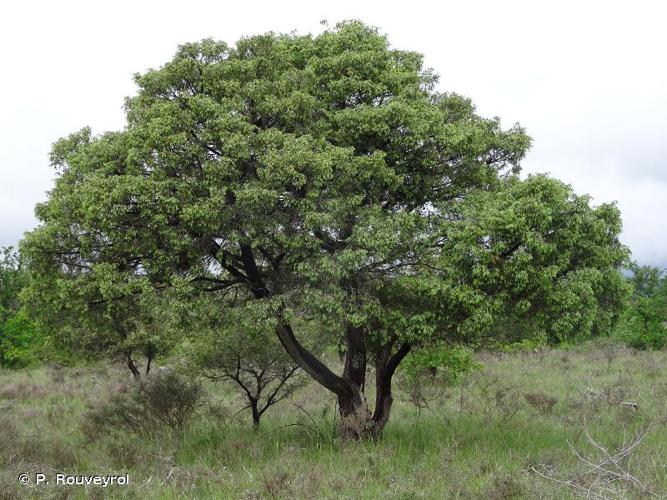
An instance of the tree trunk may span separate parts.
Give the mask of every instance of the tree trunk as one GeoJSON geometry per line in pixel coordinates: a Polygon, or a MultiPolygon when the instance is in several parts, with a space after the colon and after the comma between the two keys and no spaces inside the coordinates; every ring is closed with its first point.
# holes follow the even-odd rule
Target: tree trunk
{"type": "Polygon", "coordinates": [[[258,400],[256,399],[250,399],[250,404],[252,412],[253,428],[253,430],[258,430],[259,426],[261,415],[258,408],[258,400]]]}
{"type": "Polygon", "coordinates": [[[340,397],[348,398],[352,398],[354,392],[350,383],[342,377],[338,376],[316,357],[301,345],[296,338],[290,324],[283,318],[279,316],[276,332],[283,346],[287,352],[298,365],[315,380],[323,386],[340,397]]]}
{"type": "MultiPolygon", "coordinates": [[[[366,348],[363,330],[350,326],[346,330],[346,340],[348,348],[343,376],[338,376],[321,361],[301,344],[295,336],[290,324],[279,311],[277,318],[276,333],[286,351],[296,363],[317,382],[338,396],[342,424],[341,432],[344,437],[358,439],[366,436],[370,419],[363,393],[366,364],[366,348]]],[[[271,294],[257,268],[251,247],[247,245],[241,245],[241,258],[245,272],[245,277],[251,284],[251,291],[256,299],[265,299],[271,294]]]]}
{"type": "Polygon", "coordinates": [[[367,358],[365,333],[362,328],[351,325],[346,325],[346,344],[347,348],[343,373],[343,378],[349,381],[363,393],[365,386],[365,382],[367,358]]]}
{"type": "Polygon", "coordinates": [[[372,419],[372,434],[375,439],[380,438],[383,430],[389,418],[391,409],[393,403],[392,390],[392,378],[397,367],[410,350],[410,345],[406,344],[402,345],[392,356],[391,351],[391,344],[386,344],[381,350],[376,359],[376,398],[375,407],[372,419]]]}
{"type": "Polygon", "coordinates": [[[156,350],[151,344],[147,349],[145,355],[146,353],[147,362],[146,364],[145,375],[148,375],[151,369],[151,365],[156,355],[156,350]]]}
{"type": "Polygon", "coordinates": [[[135,379],[140,379],[141,377],[141,373],[134,362],[132,358],[130,353],[126,353],[126,355],[127,365],[135,379]]]}
{"type": "Polygon", "coordinates": [[[371,428],[370,412],[368,410],[363,394],[360,389],[354,389],[352,396],[338,396],[340,417],[341,417],[340,432],[342,439],[355,440],[365,439],[370,436],[369,432],[371,428]]]}
{"type": "Polygon", "coordinates": [[[341,418],[341,436],[346,439],[361,439],[368,436],[370,417],[363,394],[366,364],[366,351],[364,335],[362,330],[350,326],[346,332],[346,340],[348,344],[348,348],[343,376],[338,376],[299,343],[294,334],[290,325],[283,318],[279,318],[276,332],[281,342],[288,353],[300,367],[319,383],[337,396],[339,404],[339,410],[341,418]]]}
{"type": "Polygon", "coordinates": [[[367,359],[365,332],[362,328],[347,324],[345,340],[346,344],[345,362],[343,373],[343,378],[350,383],[352,394],[339,395],[338,398],[341,421],[341,436],[345,439],[363,439],[368,438],[371,420],[364,395],[367,359]]]}

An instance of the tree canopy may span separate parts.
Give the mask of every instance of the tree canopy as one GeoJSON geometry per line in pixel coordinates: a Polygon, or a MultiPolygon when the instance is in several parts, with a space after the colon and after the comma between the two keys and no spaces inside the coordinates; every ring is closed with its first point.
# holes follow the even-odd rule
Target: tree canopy
{"type": "Polygon", "coordinates": [[[348,436],[380,431],[390,415],[392,375],[406,354],[429,342],[476,343],[487,337],[534,335],[556,339],[605,327],[613,317],[625,288],[617,270],[628,253],[618,240],[621,216],[613,204],[591,208],[588,198],[576,196],[568,186],[547,177],[518,178],[520,163],[531,143],[521,126],[503,129],[499,120],[480,117],[469,99],[436,90],[437,76],[423,65],[421,54],[394,49],[377,30],[355,21],[342,23],[317,36],[267,34],[240,39],[234,46],[211,40],[181,46],[171,62],[135,77],[139,93],[126,101],[126,130],[94,136],[87,128],[55,143],[50,159],[58,175],[48,200],[35,210],[42,224],[22,242],[38,277],[29,291],[35,305],[70,303],[72,315],[92,314],[91,304],[112,308],[131,297],[173,288],[184,297],[205,294],[218,299],[221,308],[247,307],[270,322],[287,353],[303,370],[338,397],[348,436]],[[336,374],[302,344],[292,325],[303,316],[338,330],[347,347],[343,375],[336,374]],[[369,419],[363,396],[368,360],[376,365],[376,407],[369,419]]]}

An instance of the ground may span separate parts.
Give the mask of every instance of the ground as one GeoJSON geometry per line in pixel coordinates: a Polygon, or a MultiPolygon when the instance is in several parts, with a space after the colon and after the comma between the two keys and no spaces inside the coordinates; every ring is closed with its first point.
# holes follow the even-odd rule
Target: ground
{"type": "Polygon", "coordinates": [[[381,442],[341,442],[336,436],[335,401],[313,384],[267,411],[258,430],[252,431],[249,411],[238,412],[240,401],[225,384],[206,384],[207,398],[186,430],[159,430],[149,434],[95,427],[87,414],[131,381],[123,366],[97,364],[67,368],[50,366],[20,371],[0,371],[0,498],[249,498],[493,498],[667,498],[667,352],[637,352],[607,342],[595,342],[572,348],[531,351],[509,354],[479,354],[483,369],[447,386],[436,380],[424,382],[419,390],[405,381],[397,380],[394,411],[381,442]],[[99,475],[129,474],[129,486],[90,486],[34,485],[35,472],[55,477],[55,473],[99,475]],[[28,473],[30,481],[26,486],[17,481],[20,473],[28,473]]]}

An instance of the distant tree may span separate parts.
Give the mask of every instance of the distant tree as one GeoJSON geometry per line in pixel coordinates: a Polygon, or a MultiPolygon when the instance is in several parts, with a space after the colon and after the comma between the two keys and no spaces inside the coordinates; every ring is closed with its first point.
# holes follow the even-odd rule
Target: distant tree
{"type": "Polygon", "coordinates": [[[667,345],[667,281],[664,270],[653,266],[639,265],[633,262],[629,267],[631,274],[628,279],[632,287],[632,296],[615,333],[632,347],[640,349],[645,349],[649,348],[660,349],[667,345]]]}
{"type": "Polygon", "coordinates": [[[3,247],[0,251],[0,322],[3,322],[20,308],[20,302],[19,295],[21,291],[28,283],[29,279],[29,275],[21,261],[18,253],[11,247],[3,247]]]}
{"type": "Polygon", "coordinates": [[[44,341],[44,336],[37,326],[25,313],[21,308],[20,293],[28,284],[30,279],[30,273],[15,250],[11,247],[7,247],[0,250],[0,366],[15,368],[26,366],[36,361],[39,356],[38,350],[44,341]]]}
{"type": "Polygon", "coordinates": [[[52,283],[53,288],[46,290],[41,287],[42,283],[34,283],[23,294],[32,317],[37,317],[59,347],[77,357],[87,359],[108,358],[121,360],[137,380],[143,373],[148,374],[156,357],[168,354],[176,344],[181,328],[178,311],[162,289],[134,287],[134,283],[121,284],[113,281],[117,275],[105,266],[97,266],[94,272],[75,282],[65,279],[52,283]],[[140,365],[139,358],[144,358],[144,367],[140,365]]]}
{"type": "Polygon", "coordinates": [[[391,382],[396,369],[409,352],[435,340],[457,343],[475,342],[491,332],[497,315],[510,312],[523,322],[533,321],[549,335],[564,336],[581,329],[583,336],[613,314],[622,282],[617,269],[627,254],[618,240],[621,217],[613,205],[590,208],[587,198],[574,196],[568,187],[543,177],[521,182],[515,175],[531,141],[519,125],[503,131],[498,120],[479,117],[469,99],[436,91],[436,76],[423,66],[420,54],[390,48],[385,36],[359,22],[344,22],[316,37],[268,34],[241,39],[234,47],[210,40],[181,46],[173,60],[136,78],[140,93],[127,100],[127,129],[94,137],[87,128],[56,143],[50,157],[58,178],[47,202],[36,207],[42,226],[27,236],[23,245],[38,274],[32,296],[43,303],[121,301],[137,290],[175,288],[186,294],[208,293],[220,307],[231,307],[227,297],[237,297],[267,319],[286,352],[307,374],[338,398],[344,437],[379,436],[392,406],[391,382]],[[302,318],[337,326],[346,346],[343,374],[336,374],[301,341],[295,327],[302,318]],[[368,361],[375,365],[376,404],[371,414],[364,396],[368,361]]]}

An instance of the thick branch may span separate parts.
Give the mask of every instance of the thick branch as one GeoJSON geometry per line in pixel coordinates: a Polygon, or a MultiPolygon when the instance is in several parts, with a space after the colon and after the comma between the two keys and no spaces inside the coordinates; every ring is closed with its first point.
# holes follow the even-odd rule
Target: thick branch
{"type": "Polygon", "coordinates": [[[305,348],[296,338],[290,324],[283,317],[279,317],[276,332],[282,344],[287,352],[298,365],[315,380],[323,386],[333,392],[340,397],[353,397],[354,392],[350,384],[344,378],[337,375],[305,348]]]}

